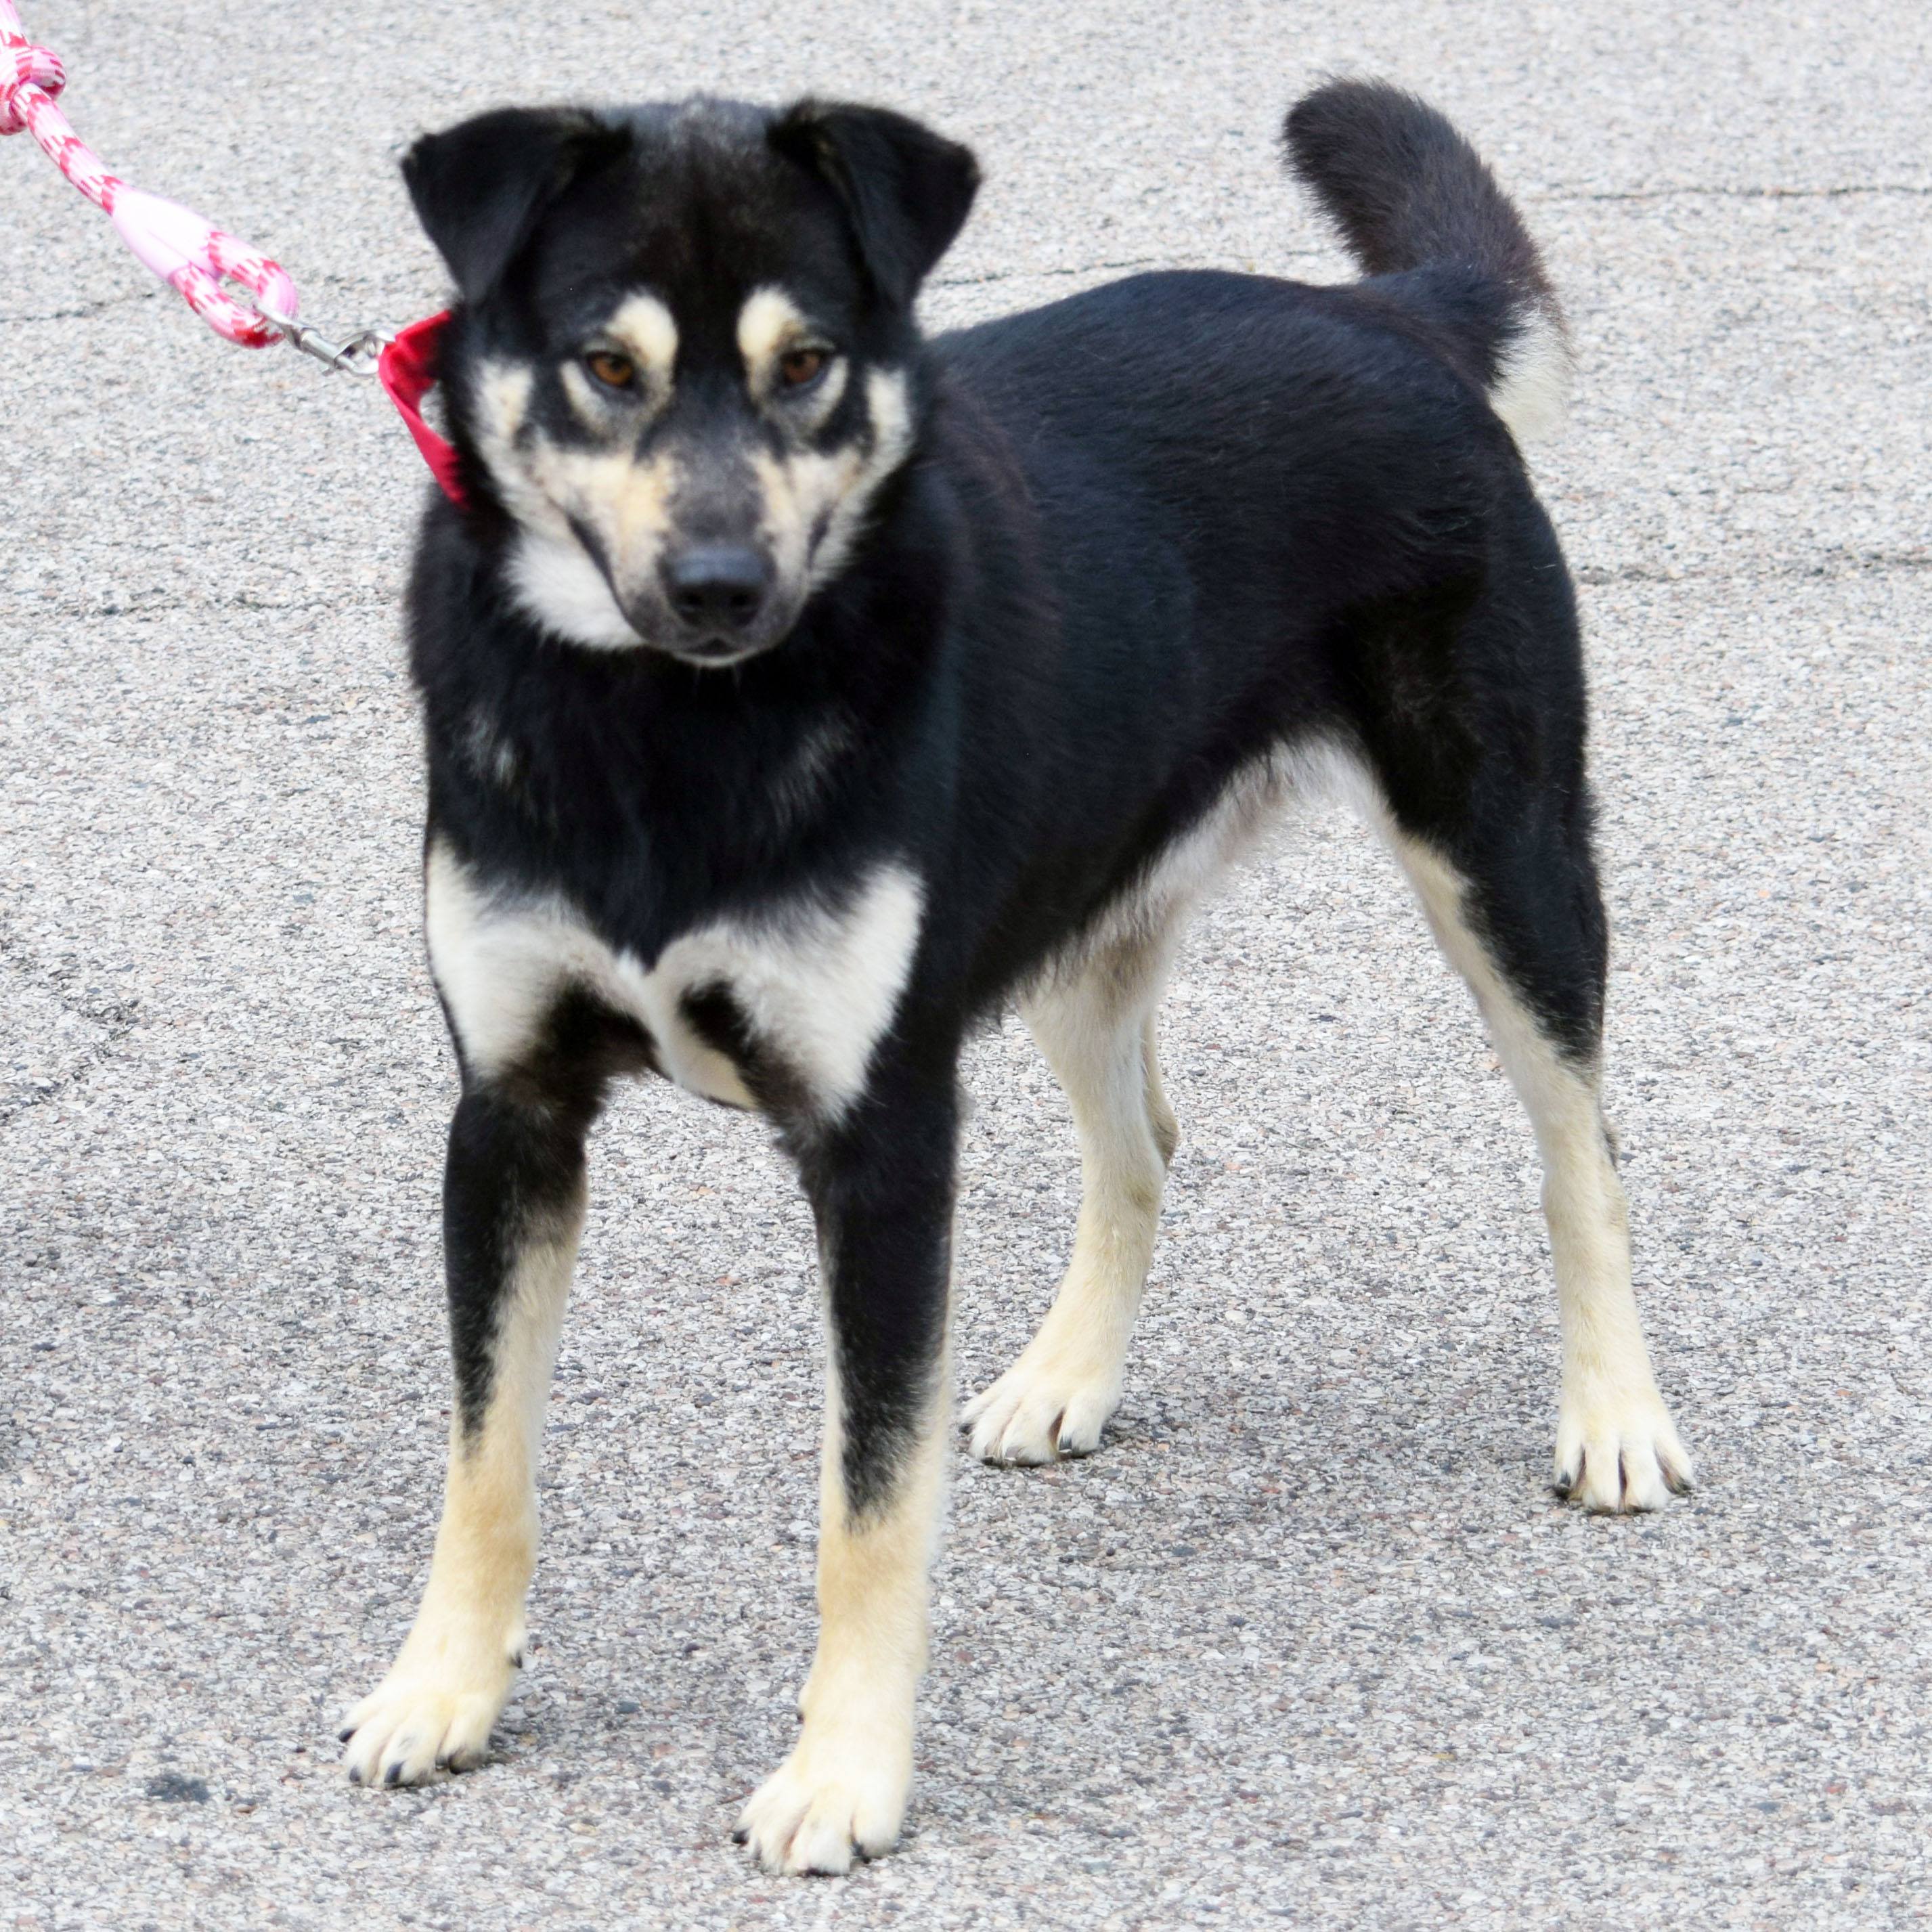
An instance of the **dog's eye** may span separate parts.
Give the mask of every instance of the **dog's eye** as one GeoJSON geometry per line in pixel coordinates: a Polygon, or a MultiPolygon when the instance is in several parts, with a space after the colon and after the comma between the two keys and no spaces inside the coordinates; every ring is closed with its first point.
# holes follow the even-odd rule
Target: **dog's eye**
{"type": "Polygon", "coordinates": [[[823,349],[800,347],[788,350],[778,358],[778,370],[782,385],[787,388],[800,389],[814,381],[822,372],[830,359],[829,352],[823,349]]]}
{"type": "Polygon", "coordinates": [[[614,352],[598,351],[589,353],[584,358],[585,366],[599,383],[614,389],[626,389],[635,385],[636,367],[628,358],[614,352]]]}

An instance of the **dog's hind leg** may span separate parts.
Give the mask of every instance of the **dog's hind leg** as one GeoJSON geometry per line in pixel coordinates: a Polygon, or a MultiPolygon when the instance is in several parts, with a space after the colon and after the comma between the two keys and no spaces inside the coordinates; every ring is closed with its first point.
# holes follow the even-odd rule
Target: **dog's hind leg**
{"type": "Polygon", "coordinates": [[[842,1874],[856,1857],[888,1852],[897,1840],[911,1784],[914,1696],[928,1652],[928,1571],[938,1530],[952,1390],[947,1342],[957,1099],[956,1072],[950,1056],[917,1075],[900,1064],[875,1072],[870,1090],[849,1118],[828,1132],[793,1136],[818,1230],[828,1340],[826,1416],[821,1460],[817,1582],[820,1626],[815,1658],[799,1701],[803,1728],[789,1758],[748,1802],[736,1831],[769,1870],[842,1874]]]}
{"type": "Polygon", "coordinates": [[[1172,954],[1170,930],[1123,938],[1036,988],[1023,1008],[1029,1028],[1069,1095],[1082,1150],[1083,1192],[1072,1256],[1052,1306],[1034,1340],[1010,1369],[964,1409],[973,1454],[992,1461],[1034,1464],[1093,1451],[1120,1396],[1126,1353],[1151,1258],[1166,1169],[1178,1132],[1162,1088],[1156,1052],[1154,1010],[1172,954]]]}
{"type": "Polygon", "coordinates": [[[1466,872],[1427,843],[1384,822],[1384,830],[1421,901],[1440,946],[1471,986],[1498,1054],[1530,1115],[1544,1166],[1544,1200],[1558,1291],[1563,1360],[1555,1472],[1556,1488],[1600,1511],[1656,1508],[1690,1485],[1692,1466],[1663,1402],[1646,1348],[1634,1300],[1626,1204],[1598,1098],[1604,926],[1592,862],[1580,830],[1565,836],[1532,808],[1522,812],[1510,846],[1468,839],[1466,872]]]}

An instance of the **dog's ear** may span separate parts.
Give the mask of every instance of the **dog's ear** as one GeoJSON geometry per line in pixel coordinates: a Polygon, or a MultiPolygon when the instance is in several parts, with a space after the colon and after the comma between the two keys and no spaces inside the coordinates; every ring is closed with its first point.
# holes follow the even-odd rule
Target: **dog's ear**
{"type": "Polygon", "coordinates": [[[531,232],[544,207],[586,166],[622,152],[628,139],[622,131],[580,110],[506,109],[489,112],[417,141],[401,162],[403,176],[422,225],[447,264],[464,301],[474,302],[488,292],[531,232]]]}
{"type": "Polygon", "coordinates": [[[856,236],[862,260],[880,296],[897,307],[909,304],[920,283],[956,236],[970,210],[981,177],[971,151],[890,110],[805,100],[785,110],[771,126],[772,147],[825,182],[843,203],[856,236]]]}

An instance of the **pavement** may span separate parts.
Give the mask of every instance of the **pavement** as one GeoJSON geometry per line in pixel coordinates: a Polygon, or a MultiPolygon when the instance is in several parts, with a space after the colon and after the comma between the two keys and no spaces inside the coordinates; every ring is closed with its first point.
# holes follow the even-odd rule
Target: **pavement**
{"type": "MultiPolygon", "coordinates": [[[[1580,404],[1565,434],[1535,454],[1582,590],[1615,932],[1610,1106],[1622,1134],[1640,1295],[1663,1385],[1699,1462],[1694,1497],[1641,1520],[1586,1520],[1545,1487],[1557,1370],[1553,1297],[1532,1150],[1466,997],[1364,834],[1322,815],[1299,826],[1201,920],[1163,1024],[1184,1138],[1124,1405],[1102,1453],[1040,1472],[992,1472],[961,1454],[903,1850],[834,1881],[778,1882],[726,1834],[744,1794],[779,1760],[808,1652],[818,1368],[810,1242],[792,1184],[754,1123],[662,1088],[628,1091],[599,1131],[592,1210],[549,1433],[534,1645],[491,1763],[420,1793],[369,1793],[340,1780],[333,1723],[384,1669],[424,1574],[448,1393],[436,1239],[440,1148],[455,1082],[420,938],[420,780],[398,590],[425,488],[413,450],[379,397],[284,352],[220,344],[152,282],[25,140],[0,146],[0,1927],[139,1928],[1774,1928],[1919,1924],[1932,1917],[1927,637],[1932,614],[1930,14],[1904,2],[1616,7],[902,0],[566,8],[143,0],[28,7],[28,27],[67,58],[70,113],[104,157],[138,183],[205,209],[286,262],[323,326],[410,318],[439,304],[394,163],[422,130],[503,100],[810,90],[878,98],[971,141],[987,186],[927,302],[936,324],[1046,298],[1132,265],[1245,266],[1319,279],[1342,265],[1279,175],[1272,134],[1284,105],[1319,70],[1384,74],[1427,92],[1471,132],[1544,237],[1577,325],[1580,404]]],[[[980,1387],[1018,1351],[1049,1296],[1072,1235],[1078,1163],[1064,1103],[1010,1024],[976,1049],[959,1255],[962,1384],[980,1387]]]]}

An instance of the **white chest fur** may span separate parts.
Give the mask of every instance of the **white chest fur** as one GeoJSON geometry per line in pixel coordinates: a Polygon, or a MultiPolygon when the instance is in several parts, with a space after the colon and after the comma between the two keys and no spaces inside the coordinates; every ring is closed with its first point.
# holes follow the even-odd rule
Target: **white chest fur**
{"type": "Polygon", "coordinates": [[[648,1029],[665,1072],[690,1090],[743,1106],[754,1104],[735,1065],[694,1034],[683,1016],[686,994],[721,988],[733,998],[754,1035],[807,1089],[821,1118],[836,1119],[861,1091],[874,1049],[891,1022],[906,983],[920,933],[923,895],[917,877],[898,863],[877,866],[838,906],[800,902],[682,934],[648,964],[604,942],[561,899],[494,892],[439,842],[430,847],[426,871],[428,938],[432,968],[469,1066],[485,1079],[516,1064],[532,1048],[556,1001],[572,987],[580,988],[648,1029]]]}

